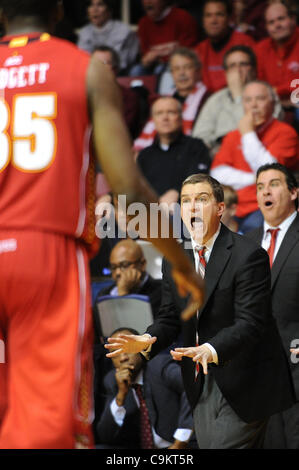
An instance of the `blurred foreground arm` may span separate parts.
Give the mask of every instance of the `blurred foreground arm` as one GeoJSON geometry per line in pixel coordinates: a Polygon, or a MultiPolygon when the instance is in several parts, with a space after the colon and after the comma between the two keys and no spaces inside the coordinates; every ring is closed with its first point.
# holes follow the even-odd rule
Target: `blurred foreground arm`
{"type": "Polygon", "coordinates": [[[203,299],[203,280],[194,270],[191,262],[173,237],[172,227],[169,219],[169,237],[160,237],[162,221],[160,218],[155,231],[156,238],[149,236],[150,222],[150,214],[149,207],[150,203],[158,203],[158,198],[145,181],[134,161],[130,139],[121,110],[121,98],[114,75],[95,57],[91,57],[87,80],[88,103],[93,126],[94,147],[101,167],[113,191],[118,194],[122,194],[126,196],[127,205],[137,201],[144,204],[147,209],[147,234],[144,238],[154,244],[167,258],[173,266],[173,275],[178,287],[181,296],[191,293],[191,301],[187,308],[187,316],[193,316],[202,303],[203,299]]]}

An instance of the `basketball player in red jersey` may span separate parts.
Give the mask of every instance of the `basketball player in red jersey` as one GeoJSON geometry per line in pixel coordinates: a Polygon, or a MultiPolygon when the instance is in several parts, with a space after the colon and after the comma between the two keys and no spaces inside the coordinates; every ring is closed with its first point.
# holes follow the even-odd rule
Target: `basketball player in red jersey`
{"type": "MultiPolygon", "coordinates": [[[[57,0],[2,0],[1,4],[5,18],[7,34],[0,42],[0,340],[5,346],[5,363],[0,362],[0,448],[90,448],[93,444],[91,429],[92,413],[92,332],[87,254],[87,248],[94,238],[92,166],[89,155],[90,124],[93,124],[94,144],[100,164],[114,192],[126,195],[128,203],[138,200],[147,204],[158,200],[145,183],[133,161],[130,141],[120,109],[120,96],[111,73],[95,57],[90,61],[88,55],[69,43],[52,37],[47,32],[58,17],[57,0]]],[[[196,274],[173,238],[152,240],[173,263],[175,277],[182,294],[191,293],[193,301],[188,312],[194,313],[202,301],[203,284],[201,278],[196,274]]]]}

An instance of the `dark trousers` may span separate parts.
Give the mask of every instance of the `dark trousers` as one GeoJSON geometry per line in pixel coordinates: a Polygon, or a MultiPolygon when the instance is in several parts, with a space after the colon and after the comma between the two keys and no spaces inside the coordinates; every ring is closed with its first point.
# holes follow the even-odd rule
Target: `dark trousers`
{"type": "Polygon", "coordinates": [[[204,381],[203,391],[195,408],[193,417],[194,421],[194,426],[198,444],[200,449],[245,449],[262,448],[264,439],[267,421],[256,421],[252,423],[247,423],[241,420],[227,402],[223,396],[210,370],[204,381]]]}
{"type": "Polygon", "coordinates": [[[283,412],[273,415],[269,420],[266,432],[264,447],[266,449],[299,449],[299,401],[291,407],[283,412]]]}

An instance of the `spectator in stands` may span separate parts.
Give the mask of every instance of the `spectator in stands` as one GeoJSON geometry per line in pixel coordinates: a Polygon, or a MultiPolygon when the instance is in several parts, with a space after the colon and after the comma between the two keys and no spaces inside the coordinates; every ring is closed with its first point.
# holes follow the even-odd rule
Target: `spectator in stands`
{"type": "Polygon", "coordinates": [[[108,45],[118,52],[120,59],[120,69],[124,74],[128,69],[136,60],[139,50],[139,43],[136,34],[124,23],[120,21],[112,19],[113,15],[113,4],[112,0],[89,0],[87,12],[88,12],[89,23],[79,31],[78,47],[91,53],[97,45],[108,45]]]}
{"type": "Polygon", "coordinates": [[[203,8],[203,25],[207,38],[198,44],[195,49],[203,65],[203,71],[202,73],[203,81],[212,93],[226,86],[226,81],[223,66],[223,58],[226,51],[235,45],[241,44],[253,47],[254,43],[253,39],[249,36],[243,33],[233,30],[230,26],[230,19],[232,12],[232,7],[229,0],[205,0],[203,8]]]}
{"type": "Polygon", "coordinates": [[[290,5],[286,2],[278,1],[269,5],[265,12],[265,21],[267,30],[269,37],[260,42],[256,47],[256,51],[258,60],[258,71],[260,79],[268,81],[274,88],[282,101],[283,105],[287,107],[291,106],[290,97],[295,88],[292,88],[292,81],[299,78],[299,29],[296,25],[296,16],[290,5]]]}
{"type": "Polygon", "coordinates": [[[244,233],[261,225],[263,221],[262,215],[258,208],[255,187],[255,173],[262,164],[279,162],[291,169],[297,169],[299,160],[299,139],[294,129],[290,126],[273,118],[273,113],[275,98],[272,88],[268,83],[255,80],[246,85],[243,92],[243,102],[245,114],[241,119],[237,130],[230,132],[224,139],[220,149],[216,155],[212,165],[211,175],[223,184],[227,184],[233,187],[238,193],[237,215],[239,224],[239,229],[244,233]]]}
{"type": "Polygon", "coordinates": [[[146,15],[139,20],[138,29],[138,33],[141,49],[141,63],[131,69],[131,75],[143,75],[153,73],[161,73],[167,63],[170,55],[174,50],[178,46],[192,47],[196,45],[198,36],[197,33],[197,25],[195,20],[190,14],[183,10],[172,6],[170,1],[166,0],[142,0],[146,15]]]}
{"type": "Polygon", "coordinates": [[[232,0],[233,12],[231,26],[237,31],[245,33],[251,36],[255,41],[259,40],[263,38],[267,35],[264,24],[264,11],[266,6],[267,0],[232,0]]]}
{"type": "Polygon", "coordinates": [[[225,185],[221,185],[224,193],[224,201],[225,207],[221,218],[221,222],[227,227],[234,232],[238,232],[238,224],[235,218],[236,210],[238,201],[238,197],[237,193],[231,186],[225,185]]]}
{"type": "Polygon", "coordinates": [[[139,154],[137,162],[144,175],[160,197],[160,202],[166,202],[169,206],[178,201],[180,189],[181,185],[185,178],[191,174],[200,172],[204,173],[208,173],[210,165],[209,151],[202,141],[183,134],[182,127],[182,106],[174,97],[161,97],[152,105],[152,116],[157,133],[154,141],[152,145],[142,150],[139,154]]]}
{"type": "MultiPolygon", "coordinates": [[[[244,113],[244,109],[242,103],[242,94],[245,84],[256,78],[257,70],[256,56],[250,47],[243,45],[236,45],[229,49],[224,55],[223,64],[227,86],[210,96],[203,107],[194,125],[192,135],[202,139],[209,148],[212,156],[218,151],[223,139],[227,133],[237,128],[240,120],[244,113]]],[[[283,114],[281,105],[277,96],[273,115],[277,118],[282,118],[283,114]]]]}
{"type": "MultiPolygon", "coordinates": [[[[205,102],[209,94],[206,87],[201,80],[201,64],[195,52],[185,47],[179,47],[171,55],[169,61],[169,65],[174,84],[174,89],[172,96],[180,102],[183,108],[182,112],[183,128],[183,134],[190,135],[196,118],[201,108],[205,102]]],[[[137,151],[152,144],[156,133],[155,125],[153,119],[150,119],[145,126],[139,138],[135,140],[134,147],[137,151]]]]}
{"type": "MultiPolygon", "coordinates": [[[[132,138],[136,137],[136,130],[138,130],[140,126],[139,123],[139,97],[137,93],[131,88],[125,87],[119,84],[122,96],[123,102],[124,117],[132,138]]],[[[100,45],[94,48],[93,54],[97,56],[100,60],[112,70],[117,77],[120,67],[120,61],[118,53],[112,48],[104,45],[100,45]]]]}
{"type": "Polygon", "coordinates": [[[161,301],[161,280],[152,278],[146,271],[146,261],[142,249],[138,243],[130,239],[126,239],[117,243],[110,253],[110,267],[111,273],[114,283],[110,286],[100,291],[99,295],[122,295],[136,294],[149,296],[154,318],[157,316],[161,301]]]}
{"type": "MultiPolygon", "coordinates": [[[[169,354],[159,354],[153,360],[148,362],[143,360],[140,354],[129,354],[123,353],[112,360],[114,367],[105,377],[104,384],[106,399],[105,408],[97,425],[97,431],[100,444],[97,448],[161,448],[182,449],[187,447],[192,433],[193,423],[191,412],[183,386],[180,366],[174,362],[169,354]]],[[[128,328],[120,328],[113,333],[111,337],[116,337],[121,334],[138,334],[135,330],[128,328]]]]}
{"type": "Polygon", "coordinates": [[[268,251],[271,266],[272,290],[272,309],[288,360],[294,384],[297,401],[293,406],[278,414],[271,416],[267,429],[264,449],[299,449],[299,374],[298,359],[290,354],[296,352],[291,348],[299,345],[298,335],[299,327],[298,309],[299,301],[298,281],[299,277],[299,224],[297,182],[295,176],[284,166],[276,163],[263,166],[258,169],[256,182],[258,203],[264,217],[264,223],[262,227],[247,235],[268,251]]]}

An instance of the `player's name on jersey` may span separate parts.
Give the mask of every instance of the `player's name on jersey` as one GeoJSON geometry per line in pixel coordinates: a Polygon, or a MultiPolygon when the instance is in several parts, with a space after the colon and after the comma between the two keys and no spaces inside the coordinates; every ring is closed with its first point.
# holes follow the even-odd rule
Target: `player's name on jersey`
{"type": "Polygon", "coordinates": [[[46,82],[47,78],[47,74],[50,67],[50,63],[40,63],[38,64],[34,64],[26,65],[18,67],[0,68],[0,89],[6,89],[23,88],[28,86],[32,86],[36,84],[42,84],[46,82]]]}

